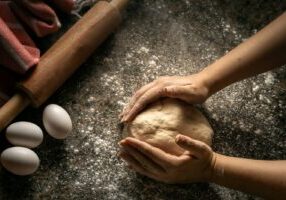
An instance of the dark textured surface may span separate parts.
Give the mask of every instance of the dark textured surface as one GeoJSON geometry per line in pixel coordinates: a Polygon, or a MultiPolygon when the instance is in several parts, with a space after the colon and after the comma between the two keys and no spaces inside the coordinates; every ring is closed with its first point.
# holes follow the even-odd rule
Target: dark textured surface
{"type": "MultiPolygon", "coordinates": [[[[122,161],[117,159],[116,154],[118,147],[117,143],[121,137],[117,116],[135,89],[163,75],[184,75],[197,72],[250,36],[277,16],[286,8],[286,1],[268,1],[256,0],[252,1],[210,0],[205,1],[171,0],[143,1],[133,1],[128,8],[125,21],[115,34],[106,41],[94,54],[48,102],[61,105],[70,113],[74,126],[73,132],[66,140],[58,141],[46,135],[43,144],[35,150],[41,159],[41,166],[33,176],[23,177],[14,176],[2,169],[0,173],[0,199],[190,199],[259,199],[239,192],[211,184],[165,185],[137,175],[127,169],[122,161]]],[[[235,84],[212,96],[201,108],[209,119],[215,131],[213,148],[218,152],[228,155],[259,159],[286,159],[286,122],[286,88],[285,79],[286,67],[281,68],[235,84]]],[[[42,126],[41,118],[43,107],[39,109],[28,108],[17,120],[32,121],[42,126]]],[[[45,50],[57,36],[40,41],[45,50]]],[[[1,137],[1,148],[7,147],[5,140],[1,137]]],[[[69,20],[63,31],[73,22],[69,20]]]]}

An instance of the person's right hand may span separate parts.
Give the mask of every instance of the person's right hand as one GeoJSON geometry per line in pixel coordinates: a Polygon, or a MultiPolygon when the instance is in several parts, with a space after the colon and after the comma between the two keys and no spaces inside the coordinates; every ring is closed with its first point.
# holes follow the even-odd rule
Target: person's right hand
{"type": "Polygon", "coordinates": [[[199,182],[211,181],[213,176],[217,169],[215,169],[217,157],[217,154],[213,152],[210,146],[202,142],[183,135],[177,135],[175,141],[181,148],[185,150],[183,154],[179,156],[172,155],[167,153],[162,150],[147,143],[134,138],[128,137],[119,142],[121,149],[118,155],[120,157],[127,163],[129,168],[134,170],[139,173],[155,180],[171,184],[199,182]]]}
{"type": "Polygon", "coordinates": [[[127,122],[132,120],[145,106],[154,101],[162,97],[166,97],[177,98],[187,102],[188,103],[203,103],[210,95],[210,91],[202,76],[198,73],[199,74],[195,74],[187,76],[170,76],[162,77],[146,85],[141,88],[135,93],[131,99],[129,104],[120,115],[121,119],[121,122],[127,122]]]}

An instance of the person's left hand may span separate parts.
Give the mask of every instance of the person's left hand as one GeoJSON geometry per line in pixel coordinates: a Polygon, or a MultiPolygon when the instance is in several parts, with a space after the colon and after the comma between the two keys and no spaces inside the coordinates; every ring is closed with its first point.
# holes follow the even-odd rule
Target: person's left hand
{"type": "Polygon", "coordinates": [[[181,156],[177,156],[169,154],[158,148],[134,138],[129,137],[119,142],[121,149],[119,156],[126,161],[129,167],[130,168],[141,174],[162,182],[169,183],[181,183],[200,182],[209,180],[212,176],[216,155],[208,145],[200,141],[192,139],[186,136],[178,135],[176,138],[176,143],[181,147],[186,150],[181,156]]]}
{"type": "Polygon", "coordinates": [[[166,97],[179,99],[191,104],[198,103],[203,103],[211,95],[210,90],[210,86],[205,76],[200,73],[184,76],[169,76],[161,77],[146,85],[137,90],[131,99],[129,104],[125,107],[122,113],[120,114],[121,122],[129,122],[133,120],[139,112],[143,110],[147,105],[163,97],[166,97]]]}

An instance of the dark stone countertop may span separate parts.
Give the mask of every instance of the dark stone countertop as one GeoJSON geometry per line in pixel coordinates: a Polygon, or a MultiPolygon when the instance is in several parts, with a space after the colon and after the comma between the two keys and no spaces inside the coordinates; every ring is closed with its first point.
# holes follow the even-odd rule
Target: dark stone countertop
{"type": "MultiPolygon", "coordinates": [[[[239,1],[223,0],[204,1],[186,0],[159,0],[155,1],[145,0],[143,1],[133,1],[128,8],[124,23],[65,84],[47,103],[55,103],[64,107],[71,115],[74,127],[72,134],[63,141],[54,140],[46,134],[42,145],[35,150],[41,159],[40,169],[33,175],[25,177],[14,176],[2,169],[0,171],[0,199],[159,199],[260,199],[249,195],[212,184],[165,185],[135,174],[126,168],[124,163],[117,158],[118,142],[121,137],[118,115],[134,91],[141,86],[163,75],[184,75],[197,72],[221,56],[257,31],[285,10],[286,2],[280,1],[243,0],[239,1]]],[[[203,105],[202,109],[210,121],[215,131],[213,147],[215,151],[228,155],[258,159],[286,159],[286,85],[285,81],[286,67],[257,76],[232,85],[214,95],[203,105]]],[[[16,119],[34,122],[42,127],[41,117],[44,106],[39,109],[28,108],[16,119]]],[[[42,40],[42,49],[47,48],[59,35],[42,40]]],[[[76,19],[65,22],[64,32],[76,19]]],[[[1,150],[7,145],[2,134],[1,150]]]]}

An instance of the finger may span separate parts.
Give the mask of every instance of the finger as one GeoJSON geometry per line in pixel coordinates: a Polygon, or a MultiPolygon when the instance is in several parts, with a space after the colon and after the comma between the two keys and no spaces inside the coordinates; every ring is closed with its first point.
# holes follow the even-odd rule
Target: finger
{"type": "Polygon", "coordinates": [[[137,160],[139,164],[148,171],[153,173],[154,174],[160,174],[165,172],[164,169],[144,155],[139,151],[131,146],[127,144],[123,144],[123,150],[127,152],[129,154],[136,160],[137,160]]]}
{"type": "Polygon", "coordinates": [[[211,149],[208,145],[203,142],[196,140],[192,139],[189,137],[182,135],[177,135],[176,138],[176,143],[181,147],[188,151],[194,156],[198,158],[203,158],[211,154],[211,149]]]}
{"type": "Polygon", "coordinates": [[[177,98],[183,100],[187,102],[192,103],[195,96],[194,93],[193,89],[189,86],[191,85],[187,85],[183,86],[171,86],[165,87],[163,91],[164,95],[164,96],[173,98],[177,98]]]}
{"type": "Polygon", "coordinates": [[[134,138],[128,137],[122,142],[128,144],[135,148],[147,157],[151,159],[152,161],[156,163],[164,169],[170,165],[173,161],[171,156],[162,150],[151,145],[147,143],[134,138]]]}
{"type": "Polygon", "coordinates": [[[123,121],[127,122],[128,121],[132,120],[136,115],[139,112],[147,105],[152,102],[162,97],[162,88],[158,87],[153,87],[142,95],[140,97],[135,103],[131,109],[123,119],[123,121]]]}
{"type": "Polygon", "coordinates": [[[130,109],[130,104],[132,100],[132,98],[135,98],[133,96],[137,95],[137,91],[131,98],[127,104],[127,106],[126,104],[119,116],[124,117],[125,114],[126,116],[126,114],[130,109]]]}
{"type": "Polygon", "coordinates": [[[125,107],[125,109],[124,107],[122,111],[119,115],[119,119],[122,119],[123,118],[125,113],[126,113],[127,109],[127,107],[125,107]]]}
{"type": "Polygon", "coordinates": [[[127,153],[123,152],[120,152],[119,155],[127,164],[129,169],[132,169],[141,174],[152,178],[155,176],[149,172],[141,166],[139,162],[132,157],[132,156],[127,153]]]}
{"type": "Polygon", "coordinates": [[[189,94],[189,88],[185,86],[168,86],[164,88],[164,95],[168,96],[169,97],[174,97],[178,98],[181,97],[185,97],[188,92],[189,94]]]}
{"type": "Polygon", "coordinates": [[[123,116],[127,114],[134,105],[136,102],[144,93],[155,85],[155,81],[152,82],[142,87],[138,90],[135,93],[131,98],[129,103],[126,108],[125,108],[121,114],[123,116]]]}
{"type": "Polygon", "coordinates": [[[139,99],[150,89],[153,87],[154,87],[155,83],[154,81],[144,86],[135,93],[131,99],[129,104],[128,105],[124,110],[122,114],[122,119],[121,123],[122,122],[126,121],[126,117],[134,106],[138,100],[139,99]]]}

